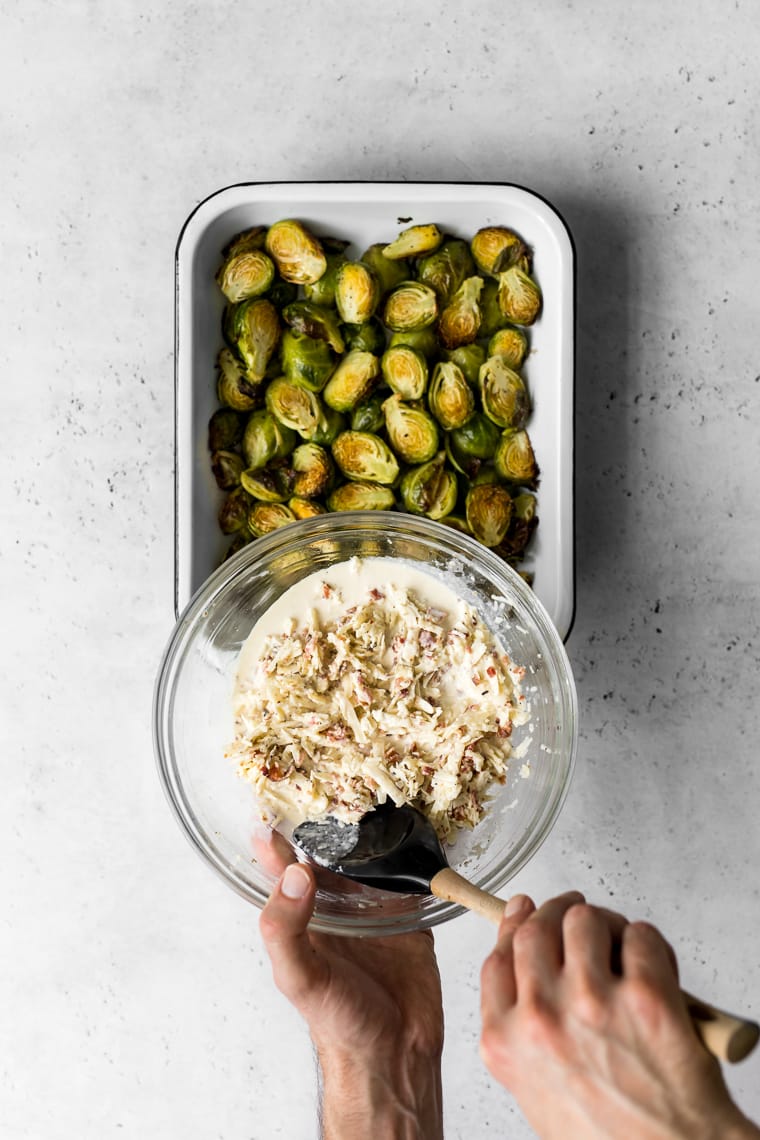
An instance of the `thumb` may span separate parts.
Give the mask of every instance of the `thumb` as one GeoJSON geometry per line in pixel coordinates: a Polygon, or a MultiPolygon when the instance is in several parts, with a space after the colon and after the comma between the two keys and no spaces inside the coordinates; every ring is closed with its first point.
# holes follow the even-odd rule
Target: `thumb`
{"type": "Polygon", "coordinates": [[[313,912],[316,887],[313,871],[305,864],[293,863],[285,869],[262,912],[260,919],[260,931],[272,965],[275,985],[301,1012],[310,995],[325,982],[327,971],[326,963],[313,947],[307,928],[313,912]]]}

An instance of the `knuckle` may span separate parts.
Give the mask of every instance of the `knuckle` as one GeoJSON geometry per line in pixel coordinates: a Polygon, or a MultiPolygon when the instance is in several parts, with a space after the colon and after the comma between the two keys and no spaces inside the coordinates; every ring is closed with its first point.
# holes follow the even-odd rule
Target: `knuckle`
{"type": "Polygon", "coordinates": [[[526,922],[515,931],[513,937],[513,946],[520,951],[526,951],[531,952],[545,940],[547,932],[545,924],[539,918],[534,918],[526,922]]]}
{"type": "Polygon", "coordinates": [[[609,1011],[608,1004],[604,997],[585,980],[579,986],[575,994],[574,1009],[577,1019],[586,1026],[596,1031],[603,1031],[609,1022],[609,1011]]]}

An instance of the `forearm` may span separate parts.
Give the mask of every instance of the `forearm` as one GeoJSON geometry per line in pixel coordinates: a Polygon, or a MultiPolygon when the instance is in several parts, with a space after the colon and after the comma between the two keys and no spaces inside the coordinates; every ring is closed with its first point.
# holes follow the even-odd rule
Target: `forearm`
{"type": "Polygon", "coordinates": [[[322,1077],[322,1140],[443,1140],[440,1056],[421,1055],[412,1053],[360,1060],[331,1049],[317,1051],[322,1077]]]}

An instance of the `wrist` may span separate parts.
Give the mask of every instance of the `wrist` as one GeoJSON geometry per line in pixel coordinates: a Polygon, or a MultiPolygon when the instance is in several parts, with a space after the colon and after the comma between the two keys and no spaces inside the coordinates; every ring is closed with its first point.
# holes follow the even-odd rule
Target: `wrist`
{"type": "Polygon", "coordinates": [[[360,1055],[332,1047],[317,1047],[317,1055],[322,1077],[322,1122],[323,1140],[442,1140],[442,1117],[440,1053],[421,1053],[412,1049],[374,1050],[370,1054],[360,1055]]]}

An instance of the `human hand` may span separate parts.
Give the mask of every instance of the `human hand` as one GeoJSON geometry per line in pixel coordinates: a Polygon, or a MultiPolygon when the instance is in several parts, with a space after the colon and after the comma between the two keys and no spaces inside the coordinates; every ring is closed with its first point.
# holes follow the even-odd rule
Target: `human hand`
{"type": "MultiPolygon", "coordinates": [[[[440,1063],[443,1041],[442,993],[431,931],[387,937],[357,938],[320,934],[307,930],[317,890],[313,868],[293,861],[284,871],[260,917],[260,930],[272,963],[275,984],[306,1019],[317,1052],[324,1079],[323,1129],[326,1140],[395,1137],[442,1137],[440,1063]]],[[[286,844],[278,849],[279,836],[274,836],[268,864],[293,856],[286,844]]]]}
{"type": "Polygon", "coordinates": [[[760,1131],[741,1114],[728,1093],[719,1065],[698,1040],[679,989],[675,953],[657,930],[646,923],[630,923],[619,914],[585,904],[582,895],[572,891],[537,908],[527,896],[514,896],[500,925],[496,946],[482,968],[482,1057],[494,1077],[512,1092],[532,1127],[545,1140],[598,1140],[611,1137],[641,1140],[735,1140],[760,1137],[760,1131]]]}

